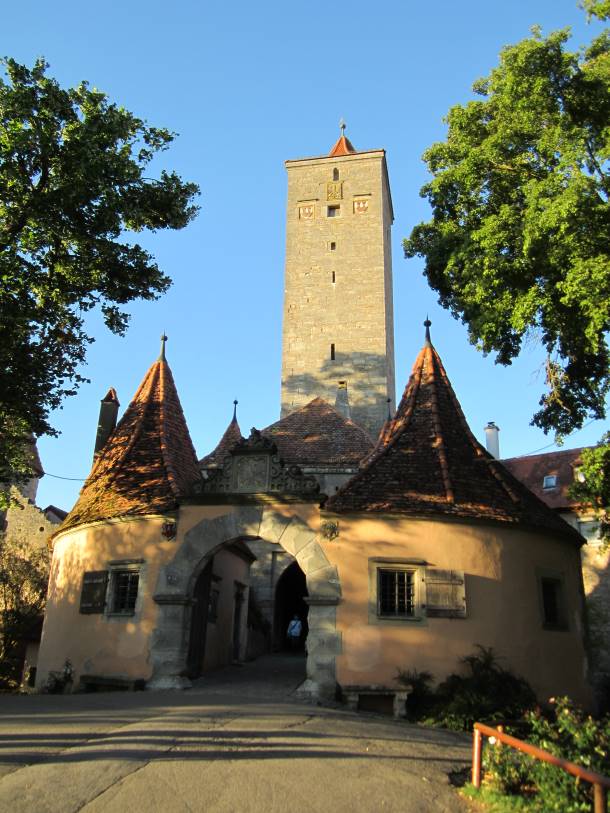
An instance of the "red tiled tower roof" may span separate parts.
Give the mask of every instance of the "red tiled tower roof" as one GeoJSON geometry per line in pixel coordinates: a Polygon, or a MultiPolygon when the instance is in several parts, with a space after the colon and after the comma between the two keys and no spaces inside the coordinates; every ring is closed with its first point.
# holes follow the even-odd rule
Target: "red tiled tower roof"
{"type": "Polygon", "coordinates": [[[231,450],[239,441],[244,440],[237,420],[235,412],[232,419],[215,449],[199,461],[199,466],[205,468],[217,468],[223,464],[223,460],[231,450]]]}
{"type": "Polygon", "coordinates": [[[83,523],[121,516],[160,513],[175,508],[179,499],[189,493],[200,476],[195,452],[189,433],[171,372],[162,352],[161,357],[150,367],[127,410],[100,452],[73,508],[60,528],[61,531],[83,523]]]}
{"type": "Polygon", "coordinates": [[[394,417],[379,439],[376,450],[368,459],[359,473],[349,480],[325,505],[332,512],[376,512],[399,513],[428,517],[439,516],[491,521],[558,532],[576,541],[582,541],[575,531],[517,480],[487,452],[471,433],[440,358],[430,341],[427,330],[427,339],[415,362],[408,384],[394,417]]]}
{"type": "Polygon", "coordinates": [[[349,139],[342,133],[338,140],[336,141],[328,155],[331,157],[338,157],[356,153],[356,151],[349,139]]]}
{"type": "Polygon", "coordinates": [[[343,465],[356,466],[373,449],[373,443],[367,432],[352,421],[344,416],[322,398],[316,397],[306,405],[292,412],[277,422],[262,430],[263,435],[274,441],[278,449],[279,456],[288,463],[303,465],[343,465]]]}

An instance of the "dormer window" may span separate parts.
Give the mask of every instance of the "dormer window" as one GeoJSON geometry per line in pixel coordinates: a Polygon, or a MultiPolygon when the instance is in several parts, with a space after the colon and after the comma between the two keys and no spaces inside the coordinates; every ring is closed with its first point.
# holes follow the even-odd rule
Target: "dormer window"
{"type": "Polygon", "coordinates": [[[575,468],[574,471],[574,480],[580,483],[585,483],[586,479],[585,475],[581,468],[575,468]]]}
{"type": "Polygon", "coordinates": [[[557,475],[548,475],[543,477],[543,490],[547,490],[556,488],[558,484],[558,479],[557,475]]]}

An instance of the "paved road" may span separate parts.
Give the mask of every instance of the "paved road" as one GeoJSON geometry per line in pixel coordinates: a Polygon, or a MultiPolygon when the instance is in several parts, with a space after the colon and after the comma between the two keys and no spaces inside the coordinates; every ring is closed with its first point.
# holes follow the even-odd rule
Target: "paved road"
{"type": "Polygon", "coordinates": [[[188,811],[215,813],[364,813],[381,810],[405,813],[456,813],[466,808],[448,782],[447,773],[468,762],[469,742],[464,736],[421,728],[378,716],[303,705],[291,695],[302,678],[303,659],[271,656],[240,667],[229,667],[199,681],[189,692],[112,693],[66,696],[0,696],[0,811],[15,813],[107,813],[181,813],[188,811]]]}

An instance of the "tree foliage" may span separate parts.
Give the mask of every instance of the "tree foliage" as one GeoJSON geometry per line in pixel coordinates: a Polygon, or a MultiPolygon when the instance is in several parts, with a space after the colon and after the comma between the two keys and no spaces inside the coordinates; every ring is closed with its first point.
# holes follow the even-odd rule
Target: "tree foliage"
{"type": "MultiPolygon", "coordinates": [[[[468,325],[470,340],[485,352],[495,352],[498,363],[509,364],[519,353],[525,339],[536,338],[546,350],[546,388],[532,422],[544,429],[564,434],[582,426],[586,418],[603,418],[610,381],[608,334],[610,324],[610,37],[607,29],[579,53],[568,50],[568,29],[543,37],[540,32],[502,51],[498,67],[473,87],[480,98],[449,110],[447,140],[432,145],[423,156],[433,177],[421,190],[432,206],[432,219],[415,227],[405,243],[405,255],[425,257],[425,273],[441,304],[468,325]]],[[[584,0],[585,10],[601,19],[608,15],[607,0],[584,0]]]]}
{"type": "Polygon", "coordinates": [[[155,181],[144,174],[156,154],[167,149],[175,136],[168,130],[151,126],[110,101],[105,94],[84,83],[66,90],[46,74],[47,64],[39,59],[31,69],[5,58],[5,80],[0,79],[0,427],[0,481],[29,470],[24,441],[29,435],[54,434],[48,415],[85,380],[79,372],[91,339],[84,326],[85,313],[99,305],[109,329],[123,335],[129,320],[123,306],[135,299],[157,299],[171,284],[148,252],[135,242],[120,239],[123,232],[185,227],[198,211],[192,202],[199,189],[195,184],[182,181],[176,173],[163,171],[155,181]]]}
{"type": "MultiPolygon", "coordinates": [[[[14,690],[19,685],[23,642],[41,619],[45,604],[50,564],[50,551],[46,543],[36,540],[31,533],[17,533],[9,531],[0,533],[0,690],[14,690]]],[[[19,491],[13,488],[14,500],[10,511],[33,510],[19,491]]]]}
{"type": "Polygon", "coordinates": [[[599,524],[599,536],[604,542],[603,549],[607,548],[610,543],[610,432],[606,432],[596,446],[582,450],[579,471],[581,478],[573,483],[569,492],[571,498],[593,507],[599,524]]]}

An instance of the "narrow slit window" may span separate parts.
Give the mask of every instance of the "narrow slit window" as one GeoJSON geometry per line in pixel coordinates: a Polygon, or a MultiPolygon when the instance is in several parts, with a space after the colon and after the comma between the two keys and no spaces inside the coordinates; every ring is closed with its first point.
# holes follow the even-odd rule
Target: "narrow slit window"
{"type": "Polygon", "coordinates": [[[333,361],[335,360],[335,344],[333,343],[331,343],[330,348],[330,360],[333,361]]]}
{"type": "Polygon", "coordinates": [[[335,284],[336,280],[336,276],[335,271],[332,271],[332,283],[335,284]]]}
{"type": "Polygon", "coordinates": [[[339,171],[336,167],[334,170],[333,168],[333,181],[338,181],[339,179],[339,171]]]}
{"type": "Polygon", "coordinates": [[[330,243],[330,250],[332,251],[336,250],[336,243],[337,242],[333,241],[331,242],[330,243]]]}

